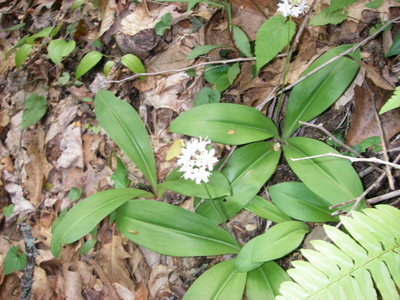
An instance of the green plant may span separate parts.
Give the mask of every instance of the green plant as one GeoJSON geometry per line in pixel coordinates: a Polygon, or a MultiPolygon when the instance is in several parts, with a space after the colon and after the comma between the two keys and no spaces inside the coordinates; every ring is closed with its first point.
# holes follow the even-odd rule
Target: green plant
{"type": "Polygon", "coordinates": [[[306,299],[399,299],[400,275],[399,271],[400,251],[400,210],[387,205],[379,205],[373,209],[369,208],[359,212],[353,212],[351,217],[339,217],[349,235],[331,226],[324,225],[325,232],[333,244],[320,240],[310,241],[315,250],[307,249],[302,249],[301,253],[310,262],[300,261],[292,261],[294,268],[288,270],[288,274],[293,278],[295,282],[284,282],[280,287],[280,295],[275,299],[279,300],[306,299]]]}

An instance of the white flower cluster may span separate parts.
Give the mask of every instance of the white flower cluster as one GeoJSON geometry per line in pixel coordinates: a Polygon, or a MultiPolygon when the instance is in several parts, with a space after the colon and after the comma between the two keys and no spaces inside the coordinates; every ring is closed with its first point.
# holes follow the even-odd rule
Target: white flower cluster
{"type": "Polygon", "coordinates": [[[278,4],[278,12],[279,12],[285,17],[290,16],[294,17],[298,17],[305,12],[305,10],[309,7],[305,4],[307,4],[307,0],[281,0],[278,4]]]}
{"type": "Polygon", "coordinates": [[[177,163],[180,167],[179,171],[184,173],[183,176],[186,179],[194,180],[198,185],[202,182],[208,182],[212,170],[214,165],[218,160],[215,156],[215,149],[206,150],[206,146],[211,143],[209,139],[196,139],[194,138],[189,141],[185,141],[185,146],[182,150],[182,154],[178,156],[178,160],[177,163]]]}

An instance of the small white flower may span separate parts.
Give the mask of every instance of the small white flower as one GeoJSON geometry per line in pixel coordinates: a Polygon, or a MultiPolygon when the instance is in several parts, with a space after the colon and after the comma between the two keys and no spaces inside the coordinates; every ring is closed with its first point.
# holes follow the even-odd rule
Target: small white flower
{"type": "Polygon", "coordinates": [[[215,156],[215,149],[207,150],[206,146],[211,143],[209,139],[194,139],[194,138],[190,141],[186,141],[185,146],[182,150],[182,153],[178,157],[177,163],[180,167],[179,172],[183,172],[183,178],[193,180],[198,184],[202,182],[208,182],[212,170],[214,165],[218,160],[215,156]]]}
{"type": "Polygon", "coordinates": [[[309,7],[305,4],[307,4],[307,0],[281,0],[278,4],[278,12],[279,12],[285,17],[289,16],[298,17],[305,12],[305,10],[309,7]]]}

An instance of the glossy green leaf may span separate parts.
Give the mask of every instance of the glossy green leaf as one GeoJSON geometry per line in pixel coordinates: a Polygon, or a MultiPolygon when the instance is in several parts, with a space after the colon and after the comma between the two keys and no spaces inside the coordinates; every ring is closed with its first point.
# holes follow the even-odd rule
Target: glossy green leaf
{"type": "Polygon", "coordinates": [[[306,222],[323,222],[338,221],[337,217],[330,216],[333,211],[329,210],[330,203],[319,197],[307,188],[303,183],[297,182],[284,182],[268,187],[269,194],[273,202],[285,213],[291,217],[306,222]]]}
{"type": "Polygon", "coordinates": [[[136,243],[153,251],[167,255],[176,256],[205,256],[238,253],[240,247],[230,234],[207,219],[194,213],[179,207],[169,204],[161,202],[148,200],[135,200],[128,202],[118,209],[116,223],[120,232],[129,239],[136,243]]]}
{"type": "Polygon", "coordinates": [[[15,58],[15,63],[16,67],[20,67],[25,61],[31,52],[33,47],[32,45],[28,44],[24,44],[17,50],[15,58]]]}
{"type": "Polygon", "coordinates": [[[267,20],[263,24],[258,30],[256,36],[255,52],[256,58],[256,62],[257,74],[260,70],[260,69],[273,59],[284,47],[288,45],[292,38],[295,32],[296,28],[296,24],[292,21],[287,19],[280,14],[272,17],[267,20]]]}
{"type": "Polygon", "coordinates": [[[70,202],[74,202],[77,201],[81,197],[83,189],[82,188],[78,188],[72,187],[74,188],[71,188],[69,192],[67,197],[72,201],[70,202]]]}
{"type": "Polygon", "coordinates": [[[205,80],[213,85],[214,88],[220,92],[222,92],[231,86],[232,84],[230,80],[230,78],[231,80],[233,75],[228,76],[228,73],[232,66],[226,65],[207,65],[209,66],[205,66],[204,76],[205,80]]]}
{"type": "Polygon", "coordinates": [[[11,204],[2,208],[2,214],[6,217],[10,217],[13,213],[15,206],[14,204],[11,204]]]}
{"type": "Polygon", "coordinates": [[[48,53],[48,57],[57,65],[61,64],[62,59],[70,54],[75,48],[76,43],[72,40],[68,42],[62,39],[55,39],[57,40],[52,40],[49,44],[47,49],[48,53]]]}
{"type": "Polygon", "coordinates": [[[254,198],[261,188],[274,172],[279,161],[280,155],[280,151],[274,151],[272,142],[259,142],[247,145],[235,150],[231,157],[228,161],[222,172],[231,184],[232,188],[232,195],[225,198],[226,202],[223,202],[225,212],[230,217],[234,215],[244,207],[248,202],[254,198]]]}
{"type": "Polygon", "coordinates": [[[214,266],[199,277],[184,295],[183,300],[241,300],[245,286],[247,274],[238,272],[235,269],[235,259],[231,259],[220,263],[214,266]]]}
{"type": "Polygon", "coordinates": [[[191,109],[183,113],[171,123],[169,130],[173,132],[198,137],[207,137],[215,142],[225,144],[238,145],[270,138],[278,135],[276,127],[272,121],[264,116],[261,112],[251,107],[236,104],[222,103],[202,105],[191,109]]]}
{"type": "Polygon", "coordinates": [[[21,128],[23,130],[30,126],[35,124],[37,122],[43,117],[47,110],[47,102],[46,98],[43,97],[36,94],[32,94],[26,101],[23,108],[23,112],[21,128]]]}
{"type": "Polygon", "coordinates": [[[398,31],[395,36],[393,40],[393,44],[391,46],[389,50],[386,54],[386,57],[394,56],[395,55],[399,55],[400,53],[400,31],[398,31]]]}
{"type": "Polygon", "coordinates": [[[397,86],[393,94],[389,100],[382,106],[379,112],[379,114],[382,114],[386,112],[394,109],[400,107],[400,86],[397,86]]]}
{"type": "Polygon", "coordinates": [[[78,65],[75,75],[74,79],[78,79],[89,71],[102,59],[103,55],[103,54],[97,51],[91,51],[83,56],[78,65]]]}
{"type": "Polygon", "coordinates": [[[263,262],[276,259],[284,256],[296,249],[301,243],[305,235],[309,230],[307,225],[301,222],[295,221],[290,221],[276,224],[265,233],[253,239],[256,240],[253,250],[252,255],[253,261],[263,262]]]}
{"type": "Polygon", "coordinates": [[[117,165],[117,166],[111,178],[114,182],[114,187],[117,189],[126,188],[128,187],[130,182],[128,178],[128,173],[123,163],[119,157],[116,157],[117,165]]]}
{"type": "Polygon", "coordinates": [[[281,283],[286,281],[290,281],[290,278],[284,270],[275,262],[271,261],[263,264],[262,266],[248,273],[247,277],[246,288],[246,295],[248,300],[275,300],[275,296],[279,295],[279,288],[281,283]]]}
{"type": "Polygon", "coordinates": [[[234,63],[236,64],[231,65],[227,71],[227,76],[228,80],[231,85],[233,84],[237,77],[240,72],[240,64],[238,63],[234,63]]]}
{"type": "Polygon", "coordinates": [[[108,76],[109,72],[110,72],[112,67],[114,66],[115,62],[111,60],[109,61],[107,61],[104,66],[103,68],[103,72],[106,77],[108,76]]]}
{"type": "Polygon", "coordinates": [[[187,196],[201,197],[199,198],[209,199],[210,197],[207,191],[203,185],[206,184],[212,199],[217,198],[231,194],[231,188],[229,183],[225,176],[221,173],[217,171],[213,171],[207,183],[196,184],[195,181],[182,178],[183,174],[176,169],[171,172],[163,183],[158,185],[164,188],[187,196]]]}
{"type": "Polygon", "coordinates": [[[121,57],[121,63],[128,68],[131,72],[136,73],[143,73],[145,72],[145,68],[141,60],[136,56],[132,54],[127,54],[121,57]]]}
{"type": "Polygon", "coordinates": [[[249,40],[245,32],[239,27],[235,25],[232,25],[234,39],[236,44],[239,49],[244,55],[248,57],[252,57],[253,56],[252,54],[249,40]]]}
{"type": "MultiPolygon", "coordinates": [[[[60,28],[59,24],[58,26],[54,27],[54,30],[52,26],[46,27],[44,28],[35,34],[34,34],[30,36],[26,39],[26,43],[31,44],[33,44],[37,38],[44,38],[52,36],[56,36],[54,35],[57,34],[60,28]]],[[[61,23],[60,25],[62,25],[61,23]]]]}
{"type": "Polygon", "coordinates": [[[193,102],[193,107],[199,106],[205,104],[219,103],[220,101],[221,95],[219,91],[212,89],[208,87],[201,88],[197,95],[193,102]]]}
{"type": "Polygon", "coordinates": [[[80,254],[84,255],[88,254],[91,249],[93,249],[97,242],[97,239],[88,239],[80,249],[80,254]]]}
{"type": "Polygon", "coordinates": [[[95,100],[95,108],[96,117],[100,124],[110,136],[113,141],[121,148],[128,157],[143,173],[152,186],[155,191],[156,189],[157,181],[155,161],[147,131],[140,117],[133,107],[126,102],[119,99],[111,92],[104,90],[99,90],[96,95],[95,100]]]}
{"type": "MultiPolygon", "coordinates": [[[[260,142],[244,146],[235,150],[222,172],[228,179],[232,187],[232,195],[227,197],[223,200],[212,204],[220,205],[225,216],[229,219],[242,209],[258,192],[275,170],[277,164],[280,156],[280,152],[274,152],[272,143],[266,142],[260,142]]],[[[220,222],[227,221],[221,219],[209,202],[204,202],[198,208],[196,212],[216,222],[220,222]]],[[[273,214],[268,214],[274,218],[273,214]]]]}
{"type": "MultiPolygon", "coordinates": [[[[304,80],[294,87],[290,94],[285,117],[283,131],[283,138],[288,138],[299,126],[298,121],[302,121],[306,122],[314,118],[325,110],[330,106],[342,95],[353,80],[359,70],[360,66],[357,62],[347,57],[341,57],[341,58],[325,67],[304,80]]],[[[350,44],[337,47],[326,52],[314,62],[310,66],[303,75],[308,73],[325,62],[354,46],[350,44]]],[[[349,54],[356,60],[360,60],[360,52],[358,51],[349,54]]]]}
{"type": "Polygon", "coordinates": [[[51,243],[51,250],[54,256],[58,258],[63,244],[73,243],[88,233],[104,218],[123,204],[129,200],[138,197],[152,197],[152,194],[142,190],[136,189],[119,189],[117,190],[109,190],[96,193],[82,200],[68,211],[60,220],[53,225],[52,229],[53,235],[51,243]]]}
{"type": "Polygon", "coordinates": [[[283,222],[276,225],[267,230],[267,232],[254,238],[244,245],[237,257],[236,262],[236,268],[238,271],[245,272],[253,270],[261,266],[264,262],[280,258],[291,252],[299,246],[305,235],[309,231],[307,226],[303,223],[296,221],[286,221],[288,222],[283,222]]]}
{"type": "Polygon", "coordinates": [[[332,157],[324,157],[298,161],[292,161],[292,158],[299,158],[328,153],[339,153],[329,146],[317,140],[303,137],[294,137],[288,139],[288,144],[283,146],[284,154],[287,161],[290,167],[307,187],[314,193],[325,200],[331,205],[339,203],[358,197],[363,191],[362,185],[357,173],[353,168],[350,162],[344,159],[332,157]]]}
{"type": "Polygon", "coordinates": [[[244,208],[249,211],[256,215],[265,219],[270,220],[276,223],[279,223],[292,220],[287,214],[286,214],[277,206],[271,202],[259,196],[255,196],[254,198],[250,200],[244,208]]]}
{"type": "Polygon", "coordinates": [[[172,22],[172,17],[171,13],[167,13],[162,16],[160,21],[156,23],[155,28],[155,30],[156,34],[162,36],[167,30],[171,28],[172,22]]]}
{"type": "Polygon", "coordinates": [[[224,46],[214,45],[204,45],[202,46],[198,46],[193,49],[188,55],[186,58],[187,60],[194,59],[202,55],[206,54],[215,49],[223,47],[224,46]]]}
{"type": "Polygon", "coordinates": [[[24,268],[27,262],[27,257],[25,253],[20,253],[20,251],[17,246],[12,246],[8,251],[5,258],[4,257],[3,266],[3,271],[4,275],[7,275],[24,268]]]}

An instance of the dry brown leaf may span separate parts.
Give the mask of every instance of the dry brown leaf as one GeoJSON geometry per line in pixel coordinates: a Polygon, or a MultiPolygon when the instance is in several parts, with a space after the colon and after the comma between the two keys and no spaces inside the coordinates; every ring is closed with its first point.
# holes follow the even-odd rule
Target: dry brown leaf
{"type": "Polygon", "coordinates": [[[376,86],[386,90],[393,91],[395,88],[395,86],[394,86],[382,77],[382,76],[374,67],[367,64],[368,63],[359,62],[364,69],[366,70],[366,74],[369,79],[371,79],[376,86]]]}
{"type": "MultiPolygon", "coordinates": [[[[375,118],[374,103],[368,90],[363,87],[355,86],[355,110],[352,116],[351,126],[346,135],[346,140],[349,145],[354,145],[359,143],[369,137],[380,136],[380,132],[375,118]]],[[[395,109],[380,116],[383,128],[385,132],[387,140],[389,140],[400,131],[400,122],[397,121],[400,119],[400,109],[395,109]]],[[[375,98],[377,108],[379,109],[391,95],[392,93],[388,91],[382,90],[371,85],[370,85],[375,98]]]]}
{"type": "Polygon", "coordinates": [[[123,300],[135,300],[135,295],[133,291],[131,291],[122,285],[116,282],[113,283],[116,291],[119,297],[123,300]]]}
{"type": "Polygon", "coordinates": [[[32,299],[35,300],[42,300],[53,299],[53,291],[50,286],[47,276],[46,272],[41,268],[39,267],[35,267],[34,270],[34,275],[32,287],[32,299]]]}
{"type": "Polygon", "coordinates": [[[168,285],[169,281],[168,278],[169,274],[175,269],[164,265],[160,264],[154,267],[153,266],[150,276],[148,284],[148,286],[151,296],[154,297],[156,296],[158,292],[163,290],[168,289],[168,285]]]}
{"type": "Polygon", "coordinates": [[[60,146],[62,153],[60,157],[57,161],[57,168],[61,168],[68,169],[66,168],[76,167],[83,168],[83,154],[81,132],[81,126],[80,122],[75,122],[68,126],[65,132],[61,141],[60,146]]]}
{"type": "Polygon", "coordinates": [[[100,37],[113,25],[115,18],[117,7],[115,0],[106,0],[100,2],[101,4],[101,14],[102,20],[99,32],[98,37],[100,37]]]}
{"type": "Polygon", "coordinates": [[[108,276],[112,283],[117,283],[123,286],[127,289],[133,292],[135,289],[135,285],[131,277],[128,269],[125,260],[131,256],[127,253],[123,246],[125,238],[121,236],[116,236],[114,235],[109,243],[102,244],[100,249],[98,251],[98,262],[108,276]]]}
{"type": "Polygon", "coordinates": [[[26,150],[26,160],[27,162],[24,167],[26,175],[23,179],[22,183],[25,190],[27,191],[29,200],[35,207],[38,207],[42,200],[42,189],[44,181],[52,167],[46,160],[44,140],[45,138],[45,132],[40,126],[32,130],[25,131],[23,135],[23,146],[26,150]]]}
{"type": "Polygon", "coordinates": [[[139,287],[135,292],[135,300],[148,300],[149,292],[145,284],[141,283],[139,286],[139,287]]]}
{"type": "MultiPolygon", "coordinates": [[[[345,9],[348,11],[348,18],[356,19],[357,20],[361,20],[362,18],[362,14],[363,10],[368,9],[365,5],[367,3],[371,1],[369,0],[364,0],[356,3],[352,5],[345,9]]],[[[382,5],[378,8],[376,10],[377,12],[384,13],[389,13],[389,8],[392,7],[399,7],[400,5],[398,1],[394,0],[385,0],[382,5]]]]}
{"type": "Polygon", "coordinates": [[[65,298],[65,299],[72,300],[85,300],[82,296],[82,292],[83,284],[81,275],[79,273],[74,271],[70,271],[69,268],[70,264],[64,262],[63,267],[63,287],[65,298]]]}

